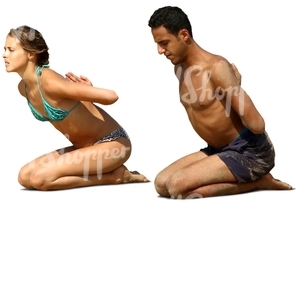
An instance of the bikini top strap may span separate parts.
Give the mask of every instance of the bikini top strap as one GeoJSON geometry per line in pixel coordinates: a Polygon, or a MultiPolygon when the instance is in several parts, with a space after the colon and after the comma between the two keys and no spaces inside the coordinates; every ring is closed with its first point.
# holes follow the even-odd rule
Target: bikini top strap
{"type": "Polygon", "coordinates": [[[47,64],[43,65],[37,66],[36,71],[36,75],[39,76],[44,68],[48,68],[51,67],[47,64]]]}
{"type": "Polygon", "coordinates": [[[41,66],[37,66],[36,70],[37,80],[38,89],[43,102],[45,102],[45,100],[42,93],[40,86],[40,83],[39,78],[38,78],[44,68],[48,68],[51,66],[47,65],[39,65],[41,66]]]}

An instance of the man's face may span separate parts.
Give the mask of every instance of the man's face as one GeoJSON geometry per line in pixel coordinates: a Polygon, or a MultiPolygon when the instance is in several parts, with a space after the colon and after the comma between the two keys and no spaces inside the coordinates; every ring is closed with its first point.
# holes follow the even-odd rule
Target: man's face
{"type": "Polygon", "coordinates": [[[151,31],[155,42],[156,42],[159,55],[160,54],[164,54],[168,60],[169,59],[174,65],[176,65],[182,62],[185,56],[185,44],[180,31],[177,37],[167,31],[165,27],[161,26],[157,28],[152,28],[151,31]]]}

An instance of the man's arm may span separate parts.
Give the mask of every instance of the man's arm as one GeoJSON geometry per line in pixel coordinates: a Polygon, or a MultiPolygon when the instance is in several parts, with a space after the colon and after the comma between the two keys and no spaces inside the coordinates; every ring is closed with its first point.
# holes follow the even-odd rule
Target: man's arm
{"type": "Polygon", "coordinates": [[[223,60],[219,60],[214,66],[212,72],[212,77],[211,79],[215,86],[217,88],[221,89],[226,98],[226,105],[230,105],[231,108],[237,112],[241,119],[245,127],[257,134],[265,132],[265,124],[264,120],[256,108],[254,104],[248,94],[244,91],[240,85],[240,81],[241,77],[236,76],[237,67],[235,68],[227,62],[223,60]]]}
{"type": "Polygon", "coordinates": [[[239,85],[241,85],[241,82],[242,76],[237,68],[235,64],[232,63],[231,65],[235,75],[238,81],[239,85]]]}

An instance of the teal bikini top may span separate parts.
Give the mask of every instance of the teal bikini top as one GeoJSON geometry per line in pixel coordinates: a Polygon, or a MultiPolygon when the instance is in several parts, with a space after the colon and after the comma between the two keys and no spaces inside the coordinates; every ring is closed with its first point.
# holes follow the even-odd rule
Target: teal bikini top
{"type": "Polygon", "coordinates": [[[43,66],[38,66],[36,69],[37,81],[39,91],[47,117],[44,116],[39,113],[30,102],[27,93],[27,88],[25,83],[25,90],[27,101],[32,113],[37,120],[42,121],[60,121],[67,117],[71,111],[77,107],[80,103],[80,101],[75,104],[75,106],[68,111],[56,108],[50,105],[44,98],[40,88],[39,78],[38,77],[41,73],[44,67],[45,68],[49,68],[49,65],[41,65],[43,66]]]}

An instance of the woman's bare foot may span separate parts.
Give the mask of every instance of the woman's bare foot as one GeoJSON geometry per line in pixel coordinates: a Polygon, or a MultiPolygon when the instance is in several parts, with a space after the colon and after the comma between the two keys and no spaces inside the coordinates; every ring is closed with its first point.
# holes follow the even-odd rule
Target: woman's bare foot
{"type": "Polygon", "coordinates": [[[130,171],[126,170],[124,174],[124,183],[139,182],[149,182],[149,180],[143,175],[136,171],[130,171]]]}
{"type": "Polygon", "coordinates": [[[136,171],[129,171],[123,164],[122,166],[115,170],[114,172],[117,177],[116,182],[117,183],[134,183],[145,182],[149,182],[149,180],[143,175],[136,171]]]}
{"type": "Polygon", "coordinates": [[[286,183],[274,178],[273,177],[270,173],[269,173],[264,176],[258,181],[260,190],[261,189],[268,190],[289,190],[293,189],[292,186],[287,183],[286,183]]]}

